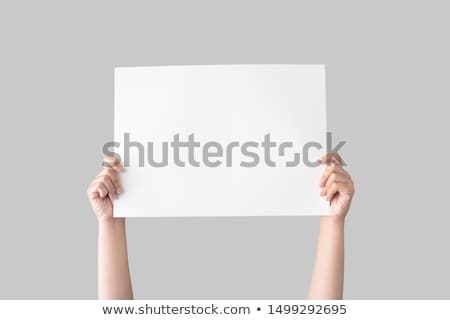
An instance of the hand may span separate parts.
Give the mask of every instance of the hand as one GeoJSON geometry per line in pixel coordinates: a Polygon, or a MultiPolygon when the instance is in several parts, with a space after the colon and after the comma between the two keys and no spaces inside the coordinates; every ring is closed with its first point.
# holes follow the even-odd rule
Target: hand
{"type": "Polygon", "coordinates": [[[117,173],[124,171],[123,167],[117,159],[113,157],[105,157],[103,162],[107,164],[103,170],[93,180],[88,187],[87,194],[93,210],[96,215],[99,222],[119,220],[113,218],[113,202],[123,190],[117,173]]]}
{"type": "Polygon", "coordinates": [[[354,193],[354,184],[350,175],[341,166],[342,161],[339,155],[336,153],[334,154],[327,154],[321,158],[321,162],[327,165],[319,181],[320,191],[320,195],[326,198],[326,200],[330,202],[330,216],[343,221],[348,212],[354,193]]]}

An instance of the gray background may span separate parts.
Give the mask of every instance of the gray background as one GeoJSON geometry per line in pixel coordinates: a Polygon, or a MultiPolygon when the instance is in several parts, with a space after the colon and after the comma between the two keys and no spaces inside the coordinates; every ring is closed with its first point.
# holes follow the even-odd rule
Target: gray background
{"type": "MultiPolygon", "coordinates": [[[[327,67],[328,116],[329,126],[336,138],[350,141],[342,152],[356,183],[357,190],[346,228],[346,264],[345,297],[351,299],[415,299],[450,298],[449,224],[448,195],[449,187],[447,133],[449,98],[449,19],[445,1],[228,1],[143,1],[2,1],[0,5],[0,122],[1,144],[0,299],[88,299],[96,297],[96,221],[85,195],[86,186],[100,169],[101,145],[113,137],[113,66],[244,63],[325,63],[327,67]]],[[[312,268],[318,225],[318,218],[281,218],[134,219],[128,222],[130,261],[136,298],[183,299],[296,299],[305,297],[312,268]]]]}

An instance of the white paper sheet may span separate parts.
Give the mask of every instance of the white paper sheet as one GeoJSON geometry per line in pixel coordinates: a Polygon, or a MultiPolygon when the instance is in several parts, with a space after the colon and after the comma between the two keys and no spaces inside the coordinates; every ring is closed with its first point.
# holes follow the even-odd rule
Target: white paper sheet
{"type": "MultiPolygon", "coordinates": [[[[309,161],[315,161],[325,153],[326,123],[325,70],[323,65],[213,65],[199,66],[120,67],[115,69],[115,141],[120,143],[120,147],[114,150],[124,159],[124,134],[128,132],[130,140],[140,142],[144,147],[144,167],[139,167],[138,147],[130,147],[129,165],[121,176],[124,191],[114,203],[114,216],[119,217],[225,216],[322,215],[328,214],[329,206],[319,195],[318,182],[323,167],[308,167],[303,161],[295,167],[287,167],[286,162],[294,159],[294,152],[299,152],[302,159],[304,143],[313,141],[323,146],[321,150],[314,148],[309,149],[309,161]],[[184,143],[192,133],[201,146],[194,148],[194,160],[201,163],[198,168],[189,163],[187,147],[180,151],[180,160],[185,163],[185,168],[176,165],[170,143],[176,133],[184,143]],[[224,148],[222,157],[209,157],[210,162],[219,160],[221,165],[214,167],[207,166],[203,160],[203,145],[211,141],[219,143],[224,148]],[[149,150],[148,142],[153,142],[154,160],[161,161],[163,153],[162,142],[168,142],[168,165],[164,167],[153,167],[147,161],[149,150]],[[258,143],[260,147],[246,149],[259,155],[259,163],[253,167],[241,167],[240,161],[255,163],[255,158],[241,153],[242,144],[250,141],[258,143]],[[270,159],[276,163],[275,167],[268,166],[264,159],[264,149],[261,145],[266,134],[278,145],[270,151],[270,159]],[[233,141],[238,142],[240,146],[231,150],[231,167],[226,164],[226,147],[233,141]],[[286,150],[284,157],[279,155],[279,145],[283,142],[293,142],[293,149],[286,150]]],[[[209,152],[218,150],[210,146],[209,152]]]]}

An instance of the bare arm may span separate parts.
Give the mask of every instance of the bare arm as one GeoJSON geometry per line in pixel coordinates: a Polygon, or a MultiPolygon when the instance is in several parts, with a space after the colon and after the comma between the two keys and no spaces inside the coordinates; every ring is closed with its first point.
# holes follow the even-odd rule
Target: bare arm
{"type": "Polygon", "coordinates": [[[340,159],[338,155],[326,155],[323,160],[324,163],[329,163],[323,174],[319,183],[321,188],[321,195],[325,197],[330,203],[330,215],[321,217],[316,257],[310,286],[308,295],[308,299],[343,299],[344,261],[344,233],[345,217],[349,209],[354,192],[354,186],[351,177],[340,165],[340,159]]]}
{"type": "Polygon", "coordinates": [[[125,220],[117,218],[118,221],[105,222],[99,223],[98,246],[98,299],[133,299],[132,289],[128,263],[127,246],[126,239],[125,220]]]}
{"type": "Polygon", "coordinates": [[[316,257],[308,297],[308,299],[343,299],[344,257],[344,221],[336,221],[330,217],[321,217],[316,257]]]}
{"type": "Polygon", "coordinates": [[[121,191],[121,186],[117,174],[124,169],[120,164],[116,164],[114,158],[105,158],[105,162],[110,162],[116,165],[110,167],[106,167],[91,183],[88,188],[87,194],[98,221],[98,299],[133,299],[133,295],[129,270],[127,248],[125,218],[113,218],[113,203],[121,191]]]}

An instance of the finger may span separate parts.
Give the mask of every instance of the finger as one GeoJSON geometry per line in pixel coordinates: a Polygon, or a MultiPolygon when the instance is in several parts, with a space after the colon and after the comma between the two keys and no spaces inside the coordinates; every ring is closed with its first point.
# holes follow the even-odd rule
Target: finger
{"type": "Polygon", "coordinates": [[[108,194],[108,190],[104,184],[100,182],[98,182],[96,189],[96,190],[101,198],[105,198],[108,194]]]}
{"type": "Polygon", "coordinates": [[[104,184],[108,191],[108,194],[114,198],[115,196],[116,198],[116,192],[114,184],[111,179],[108,175],[103,175],[97,179],[98,181],[104,184]]]}
{"type": "Polygon", "coordinates": [[[335,182],[330,185],[327,189],[324,195],[327,201],[331,201],[336,194],[339,193],[339,194],[349,196],[347,197],[352,198],[354,193],[354,187],[353,183],[346,181],[344,182],[335,182]]]}
{"type": "Polygon", "coordinates": [[[340,166],[342,165],[342,159],[338,153],[330,153],[328,154],[324,154],[326,155],[322,156],[320,160],[321,160],[322,164],[329,164],[334,163],[340,166]]]}
{"type": "Polygon", "coordinates": [[[328,178],[333,171],[334,170],[336,170],[337,165],[335,164],[330,165],[332,166],[327,166],[324,170],[319,180],[319,186],[322,187],[323,187],[328,179],[328,178]]]}
{"type": "Polygon", "coordinates": [[[325,198],[327,201],[331,201],[338,193],[340,196],[344,195],[350,198],[352,198],[354,192],[353,185],[352,183],[346,182],[336,182],[331,184],[327,191],[325,198]]]}
{"type": "Polygon", "coordinates": [[[88,198],[92,200],[95,199],[100,196],[97,189],[97,183],[94,179],[94,181],[90,183],[88,187],[86,193],[87,191],[88,198]]]}
{"type": "Polygon", "coordinates": [[[326,196],[331,188],[335,184],[341,185],[350,184],[350,181],[347,179],[341,181],[337,181],[327,184],[329,185],[325,185],[322,189],[321,187],[320,195],[322,196],[326,196]]]}
{"type": "Polygon", "coordinates": [[[87,189],[87,193],[89,197],[90,198],[94,198],[98,196],[99,196],[99,189],[98,191],[99,181],[96,179],[94,179],[89,185],[87,189]]]}
{"type": "Polygon", "coordinates": [[[326,195],[327,192],[330,187],[333,183],[340,182],[345,182],[348,180],[347,177],[344,176],[339,174],[333,173],[331,173],[329,177],[323,186],[321,186],[320,191],[320,195],[322,196],[326,195]]]}
{"type": "Polygon", "coordinates": [[[338,183],[334,182],[336,183],[332,183],[327,190],[325,195],[325,199],[328,201],[330,201],[338,191],[338,183]]]}
{"type": "Polygon", "coordinates": [[[336,173],[342,174],[350,178],[350,175],[341,167],[334,163],[330,164],[332,165],[326,167],[322,175],[319,180],[319,186],[322,187],[326,184],[326,182],[331,174],[336,173]]]}
{"type": "Polygon", "coordinates": [[[325,187],[327,187],[334,182],[345,182],[350,180],[348,176],[343,173],[338,171],[339,172],[332,172],[325,183],[325,187]]]}
{"type": "Polygon", "coordinates": [[[114,169],[107,167],[109,168],[104,168],[100,174],[96,176],[98,177],[97,178],[104,176],[108,176],[114,185],[114,186],[116,193],[121,193],[123,189],[119,178],[116,171],[114,169]]]}
{"type": "Polygon", "coordinates": [[[117,172],[123,172],[124,170],[124,168],[120,161],[116,158],[111,156],[105,156],[102,164],[104,167],[108,167],[113,169],[117,172]]]}

